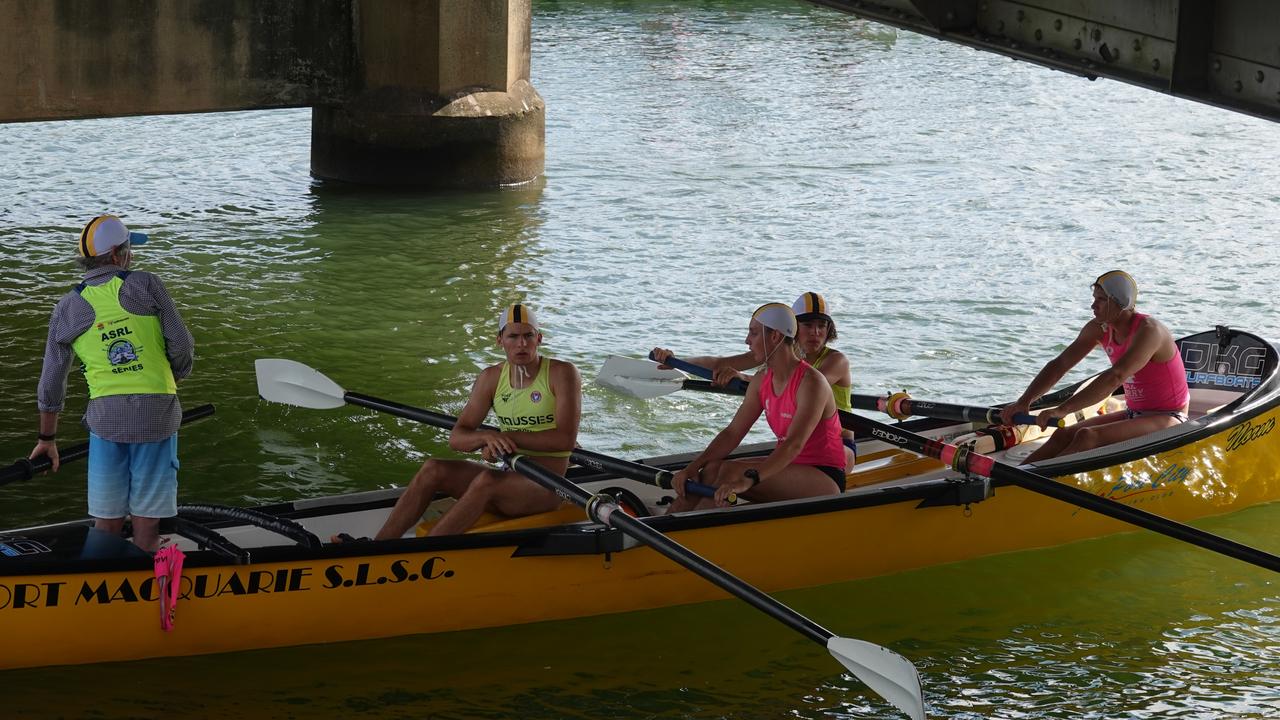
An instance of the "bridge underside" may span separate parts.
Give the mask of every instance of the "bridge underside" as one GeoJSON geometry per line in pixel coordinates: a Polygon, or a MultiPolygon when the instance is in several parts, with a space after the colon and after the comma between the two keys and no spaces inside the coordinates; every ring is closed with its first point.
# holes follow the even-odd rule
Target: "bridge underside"
{"type": "Polygon", "coordinates": [[[1105,77],[1275,121],[1280,120],[1280,3],[1273,0],[940,0],[808,0],[812,2],[893,26],[1094,79],[1105,77]]]}

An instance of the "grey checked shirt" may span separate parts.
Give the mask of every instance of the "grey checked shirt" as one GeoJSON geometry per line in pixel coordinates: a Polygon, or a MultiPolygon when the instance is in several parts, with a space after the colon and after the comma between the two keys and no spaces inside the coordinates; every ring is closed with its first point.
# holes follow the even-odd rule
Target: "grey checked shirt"
{"type": "MultiPolygon", "coordinates": [[[[107,440],[131,443],[160,441],[176,432],[181,423],[182,410],[177,396],[164,394],[107,395],[89,400],[84,420],[93,433],[107,440]]],[[[38,393],[38,407],[41,412],[62,412],[67,380],[75,356],[71,344],[92,326],[96,315],[92,306],[73,289],[60,299],[52,313],[38,393]]],[[[191,373],[195,342],[181,319],[166,289],[156,275],[141,271],[131,271],[122,284],[118,299],[123,308],[136,316],[158,316],[166,346],[166,352],[175,380],[181,380],[191,373]]],[[[124,268],[108,265],[85,272],[83,279],[87,285],[96,286],[107,282],[124,268]]]]}

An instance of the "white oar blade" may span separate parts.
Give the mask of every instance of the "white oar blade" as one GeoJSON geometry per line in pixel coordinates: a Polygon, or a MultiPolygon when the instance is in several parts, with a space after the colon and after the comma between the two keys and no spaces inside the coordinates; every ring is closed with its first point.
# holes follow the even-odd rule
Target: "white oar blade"
{"type": "Polygon", "coordinates": [[[596,377],[597,384],[643,399],[651,399],[678,391],[686,377],[683,373],[673,369],[659,369],[656,363],[618,356],[609,356],[596,377]]]}
{"type": "Polygon", "coordinates": [[[834,636],[828,640],[827,647],[830,653],[867,686],[904,712],[914,720],[925,720],[924,700],[918,673],[914,665],[904,657],[884,647],[856,639],[834,636]]]}
{"type": "Polygon", "coordinates": [[[340,407],[345,403],[345,391],[326,376],[304,364],[286,359],[256,359],[255,366],[259,396],[264,400],[313,409],[330,409],[340,407]]]}

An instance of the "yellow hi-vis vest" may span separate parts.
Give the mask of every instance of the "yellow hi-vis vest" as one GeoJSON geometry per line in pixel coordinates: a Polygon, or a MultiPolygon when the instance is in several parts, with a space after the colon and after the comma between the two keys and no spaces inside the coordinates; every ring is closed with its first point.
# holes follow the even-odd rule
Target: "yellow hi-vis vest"
{"type": "MultiPolygon", "coordinates": [[[[492,406],[502,431],[538,432],[556,429],[555,410],[555,397],[550,388],[550,358],[543,357],[536,377],[529,387],[513,389],[510,382],[510,363],[503,363],[492,406]]],[[[535,451],[522,449],[521,454],[549,457],[569,457],[571,451],[535,451]]]]}
{"type": "Polygon", "coordinates": [[[119,302],[119,292],[127,272],[121,272],[106,283],[97,286],[79,285],[77,290],[93,309],[95,316],[90,328],[72,343],[72,349],[84,365],[90,398],[128,394],[176,394],[176,383],[165,351],[166,347],[159,319],[154,316],[135,316],[126,311],[119,302]]]}

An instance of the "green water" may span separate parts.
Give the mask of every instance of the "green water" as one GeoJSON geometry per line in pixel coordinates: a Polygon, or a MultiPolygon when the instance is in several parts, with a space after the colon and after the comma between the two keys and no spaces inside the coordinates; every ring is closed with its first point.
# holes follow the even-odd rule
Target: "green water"
{"type": "MultiPolygon", "coordinates": [[[[186,405],[214,402],[218,414],[182,434],[181,500],[250,504],[402,484],[426,456],[448,454],[439,431],[355,409],[312,411],[262,404],[255,395],[252,359],[287,356],[318,368],[350,390],[455,413],[477,369],[500,358],[491,340],[498,309],[519,298],[539,309],[549,354],[576,362],[588,381],[610,353],[638,357],[658,343],[689,354],[738,350],[751,308],[814,289],[828,297],[860,393],[908,388],[920,399],[987,402],[1011,398],[1088,317],[1088,283],[1103,270],[1124,266],[1139,280],[1141,304],[1182,336],[1224,323],[1280,338],[1273,302],[1280,255],[1272,243],[1280,212],[1280,126],[1104,81],[1093,83],[894,31],[797,2],[536,2],[532,77],[548,105],[546,177],[524,189],[440,196],[357,192],[315,185],[308,176],[309,112],[288,111],[0,126],[0,459],[26,455],[34,441],[35,393],[49,309],[78,278],[71,261],[75,233],[93,214],[110,209],[153,237],[135,262],[165,279],[197,341],[196,373],[179,388],[186,405]]],[[[889,645],[918,663],[934,717],[1262,717],[1280,714],[1280,598],[1271,576],[1161,540],[1136,535],[785,596],[832,630],[889,645]]],[[[185,715],[421,717],[882,717],[886,708],[815,648],[745,609],[726,604],[452,636],[0,675],[12,717],[153,714],[173,704],[185,715]]],[[[733,411],[726,398],[682,395],[637,402],[587,384],[581,445],[630,457],[693,449],[708,441],[733,411]]],[[[83,516],[83,464],[48,478],[1,488],[0,527],[83,516]]],[[[1272,506],[1215,521],[1211,529],[1277,552],[1272,506]]],[[[61,437],[74,441],[84,382],[73,374],[61,437]]],[[[1075,378],[1104,365],[1098,355],[1075,378]]]]}

